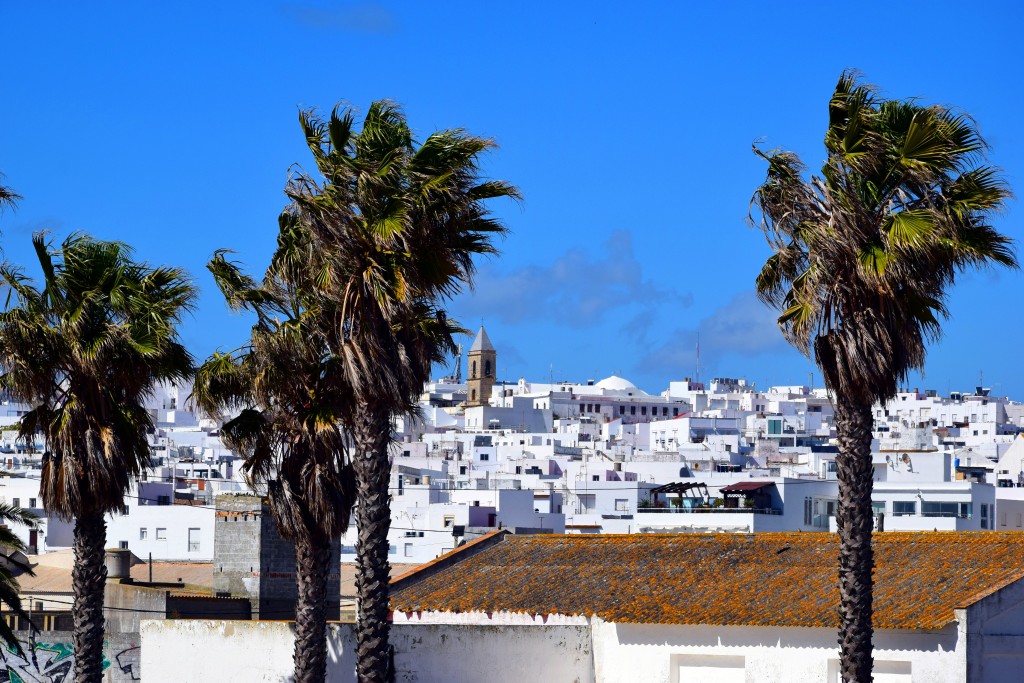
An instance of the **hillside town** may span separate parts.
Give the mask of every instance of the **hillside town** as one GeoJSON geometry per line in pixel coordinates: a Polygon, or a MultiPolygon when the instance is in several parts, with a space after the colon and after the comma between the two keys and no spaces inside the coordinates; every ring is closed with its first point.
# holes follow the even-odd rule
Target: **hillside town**
{"type": "MultiPolygon", "coordinates": [[[[450,375],[425,385],[416,418],[395,419],[392,437],[390,561],[394,577],[411,569],[414,578],[451,551],[494,546],[499,539],[604,534],[658,552],[681,533],[711,534],[708,542],[726,544],[767,531],[763,543],[802,543],[794,533],[834,531],[837,499],[835,428],[832,404],[824,389],[801,385],[758,388],[741,378],[682,378],[655,395],[618,376],[574,382],[501,381],[496,375],[499,353],[481,326],[464,358],[457,359],[450,375]]],[[[199,618],[294,619],[294,554],[276,533],[260,491],[247,485],[241,459],[220,442],[222,421],[200,413],[189,402],[189,385],[163,385],[147,406],[157,427],[149,437],[153,457],[122,511],[108,516],[108,632],[121,648],[125,681],[139,671],[140,630],[145,619],[199,618]]],[[[1024,526],[1024,405],[980,387],[941,395],[931,389],[905,388],[890,402],[875,407],[873,448],[875,530],[892,536],[899,552],[901,532],[954,531],[1007,532],[1024,526]]],[[[70,628],[72,524],[40,506],[39,473],[45,442],[25,443],[10,429],[27,407],[5,400],[2,450],[7,476],[0,480],[0,502],[25,507],[42,517],[36,529],[12,526],[29,551],[7,563],[35,567],[34,575],[20,574],[24,599],[50,631],[70,628]]],[[[342,537],[332,582],[334,618],[355,613],[352,587],[355,528],[342,537]]]]}
{"type": "Polygon", "coordinates": [[[1018,211],[1024,149],[1017,119],[1020,3],[938,1],[898,8],[834,3],[543,3],[449,5],[348,0],[301,0],[281,3],[4,4],[0,32],[5,77],[0,136],[0,683],[521,683],[1010,683],[1024,679],[1024,369],[1015,352],[1014,293],[1024,287],[1018,211]],[[965,51],[967,29],[985,17],[983,50],[965,51]]]}

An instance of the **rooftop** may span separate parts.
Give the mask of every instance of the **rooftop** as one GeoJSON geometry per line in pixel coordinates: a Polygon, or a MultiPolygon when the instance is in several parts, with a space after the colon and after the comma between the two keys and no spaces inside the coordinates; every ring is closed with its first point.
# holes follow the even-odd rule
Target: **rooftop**
{"type": "MultiPolygon", "coordinates": [[[[837,628],[839,595],[837,585],[838,536],[825,533],[571,535],[515,535],[502,533],[484,537],[394,581],[391,608],[402,611],[501,612],[595,616],[612,622],[770,626],[837,628]]],[[[874,626],[881,629],[939,629],[955,620],[954,610],[969,605],[1024,576],[1024,534],[1009,532],[891,532],[874,536],[875,560],[874,626]]]]}

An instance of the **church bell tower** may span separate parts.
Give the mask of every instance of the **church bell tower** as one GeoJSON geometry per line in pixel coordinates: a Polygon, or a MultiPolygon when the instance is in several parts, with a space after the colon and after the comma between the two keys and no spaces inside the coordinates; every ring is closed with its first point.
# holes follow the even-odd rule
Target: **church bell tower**
{"type": "Polygon", "coordinates": [[[481,326],[475,339],[468,353],[468,368],[467,407],[486,406],[490,397],[495,380],[496,370],[496,350],[489,339],[485,329],[481,326]]]}

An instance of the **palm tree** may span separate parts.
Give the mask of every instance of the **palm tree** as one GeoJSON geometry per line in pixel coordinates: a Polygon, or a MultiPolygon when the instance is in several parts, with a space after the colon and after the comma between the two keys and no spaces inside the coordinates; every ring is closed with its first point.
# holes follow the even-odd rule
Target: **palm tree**
{"type": "Polygon", "coordinates": [[[251,486],[267,491],[270,509],[282,537],[295,542],[298,595],[294,652],[295,682],[311,683],[326,680],[327,584],[331,568],[332,542],[347,530],[355,493],[351,466],[346,461],[346,448],[341,411],[353,405],[345,384],[335,381],[337,360],[331,355],[315,325],[319,311],[314,289],[297,290],[286,269],[275,272],[282,259],[276,258],[261,286],[243,273],[219,251],[208,266],[232,309],[248,309],[258,315],[249,344],[232,354],[215,353],[197,371],[192,400],[210,416],[238,413],[224,423],[221,432],[226,443],[245,457],[243,469],[251,486]]]}
{"type": "Polygon", "coordinates": [[[413,411],[432,364],[453,349],[452,335],[461,331],[440,305],[472,281],[474,256],[496,252],[492,239],[505,229],[486,209],[485,201],[497,197],[518,197],[517,189],[503,182],[482,180],[477,163],[495,144],[460,130],[437,131],[419,145],[413,138],[402,111],[393,103],[378,100],[371,105],[357,133],[351,109],[335,109],[327,122],[310,111],[300,112],[300,122],[317,167],[318,178],[300,171],[285,190],[293,202],[290,210],[315,249],[316,261],[307,269],[333,298],[332,316],[323,316],[323,329],[338,358],[344,380],[356,402],[350,425],[355,443],[353,462],[357,489],[356,523],[358,528],[356,582],[359,605],[357,633],[357,674],[361,682],[389,680],[388,609],[390,502],[389,496],[391,427],[394,416],[413,411]]]}
{"type": "Polygon", "coordinates": [[[939,338],[942,320],[947,317],[946,295],[960,271],[995,264],[1016,267],[1012,243],[989,224],[991,214],[1002,206],[1010,192],[996,169],[983,163],[987,148],[971,118],[941,106],[925,106],[913,100],[884,100],[849,71],[842,75],[829,104],[829,123],[825,138],[827,156],[819,176],[806,177],[803,163],[790,151],[754,152],[768,162],[767,177],[752,199],[761,216],[760,223],[774,252],[758,275],[756,286],[760,299],[780,310],[779,325],[786,339],[817,362],[835,405],[839,454],[836,459],[839,494],[836,521],[840,537],[839,573],[841,670],[844,681],[870,681],[872,668],[872,467],[871,460],[872,404],[892,399],[911,369],[923,369],[927,342],[939,338]]]}
{"type": "Polygon", "coordinates": [[[73,616],[76,682],[101,681],[103,637],[105,514],[123,509],[127,489],[149,463],[150,451],[147,434],[154,424],[143,403],[158,382],[181,380],[191,375],[194,361],[179,340],[176,327],[182,313],[190,309],[197,293],[182,270],[162,267],[153,268],[133,260],[131,249],[122,243],[102,241],[80,234],[70,236],[54,251],[41,232],[32,238],[43,278],[41,290],[19,269],[5,264],[0,270],[0,278],[10,289],[14,301],[0,316],[0,365],[3,369],[2,386],[17,399],[35,406],[19,421],[19,436],[28,439],[42,433],[48,449],[43,458],[40,491],[45,508],[64,520],[74,520],[73,616]]]}
{"type": "MultiPolygon", "coordinates": [[[[6,206],[7,207],[13,208],[17,200],[21,199],[20,195],[16,194],[11,188],[4,186],[0,183],[0,211],[6,206]]],[[[3,180],[3,174],[0,174],[0,180],[3,180]]]]}
{"type": "MultiPolygon", "coordinates": [[[[30,511],[5,503],[0,503],[0,549],[8,563],[15,566],[18,574],[27,573],[34,576],[31,566],[16,559],[13,555],[16,551],[26,552],[27,548],[21,539],[7,526],[12,523],[22,525],[30,529],[37,529],[38,517],[30,511]]],[[[34,629],[29,614],[23,609],[19,593],[20,586],[12,570],[6,564],[0,567],[0,603],[30,624],[30,628],[34,629]]],[[[0,636],[8,647],[12,649],[20,655],[24,654],[19,641],[7,621],[0,617],[0,636]]]]}

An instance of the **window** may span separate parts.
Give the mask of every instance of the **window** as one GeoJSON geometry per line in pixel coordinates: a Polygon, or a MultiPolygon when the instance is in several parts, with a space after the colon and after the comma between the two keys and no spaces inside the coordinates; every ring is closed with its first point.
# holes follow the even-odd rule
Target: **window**
{"type": "Polygon", "coordinates": [[[636,413],[636,406],[634,405],[632,406],[630,406],[630,413],[631,415],[635,415],[636,413]]]}
{"type": "Polygon", "coordinates": [[[188,528],[188,552],[198,552],[200,549],[200,528],[188,528]]]}
{"type": "Polygon", "coordinates": [[[600,481],[600,475],[592,475],[592,481],[600,481]]]}
{"type": "Polygon", "coordinates": [[[486,359],[484,366],[484,377],[492,377],[492,372],[491,361],[486,359]]]}
{"type": "Polygon", "coordinates": [[[668,414],[668,409],[667,407],[663,407],[662,411],[662,415],[665,416],[669,415],[668,414]]]}
{"type": "Polygon", "coordinates": [[[15,507],[20,507],[20,498],[13,498],[12,501],[12,505],[15,507]]]}
{"type": "Polygon", "coordinates": [[[29,501],[29,508],[32,509],[37,507],[37,499],[35,498],[30,498],[29,501]]]}
{"type": "Polygon", "coordinates": [[[911,516],[916,514],[916,501],[893,501],[893,516],[911,516]]]}
{"type": "Polygon", "coordinates": [[[810,527],[813,523],[813,500],[809,497],[805,497],[804,502],[804,524],[810,527]]]}
{"type": "Polygon", "coordinates": [[[454,525],[455,517],[454,515],[444,515],[443,520],[443,524],[444,528],[450,528],[454,525]]]}
{"type": "Polygon", "coordinates": [[[1004,510],[1004,512],[1000,513],[999,518],[1000,516],[1000,527],[1006,527],[1007,525],[1007,514],[1004,510]]]}
{"type": "Polygon", "coordinates": [[[147,540],[148,536],[148,529],[146,528],[140,528],[139,531],[139,540],[147,540]]]}
{"type": "Polygon", "coordinates": [[[678,416],[679,412],[679,409],[677,408],[673,408],[673,416],[678,416]]]}
{"type": "Polygon", "coordinates": [[[981,504],[980,508],[981,514],[981,529],[989,529],[990,527],[989,520],[989,505],[985,504],[981,504]]]}
{"type": "Polygon", "coordinates": [[[872,501],[872,514],[876,517],[880,514],[885,514],[885,501],[872,501]]]}
{"type": "Polygon", "coordinates": [[[972,503],[944,502],[922,502],[922,515],[926,517],[951,517],[970,518],[972,515],[972,503]]]}
{"type": "Polygon", "coordinates": [[[625,413],[625,406],[620,405],[619,408],[619,413],[620,415],[624,415],[625,413]]]}
{"type": "Polygon", "coordinates": [[[489,454],[484,453],[480,453],[480,460],[483,461],[488,461],[489,459],[489,454]]]}
{"type": "Polygon", "coordinates": [[[477,364],[475,360],[471,364],[471,379],[475,379],[477,376],[477,364]]]}
{"type": "Polygon", "coordinates": [[[782,419],[769,419],[768,422],[768,435],[781,435],[782,431],[782,419]]]}
{"type": "Polygon", "coordinates": [[[646,406],[642,406],[641,409],[641,415],[646,415],[647,413],[647,408],[646,406]]]}
{"type": "Polygon", "coordinates": [[[128,541],[124,540],[123,540],[119,542],[119,548],[122,549],[128,549],[129,547],[128,541]]]}
{"type": "Polygon", "coordinates": [[[629,510],[628,499],[615,499],[615,510],[619,512],[628,512],[629,510]]]}
{"type": "Polygon", "coordinates": [[[475,389],[474,389],[472,390],[471,391],[471,401],[475,402],[476,400],[477,394],[475,389]]]}
{"type": "Polygon", "coordinates": [[[166,528],[156,528],[155,539],[159,541],[166,540],[166,528]]]}
{"type": "Polygon", "coordinates": [[[413,543],[404,543],[404,556],[409,557],[413,555],[413,543]]]}
{"type": "Polygon", "coordinates": [[[585,404],[581,403],[579,405],[579,411],[581,414],[585,412],[585,404]]]}

